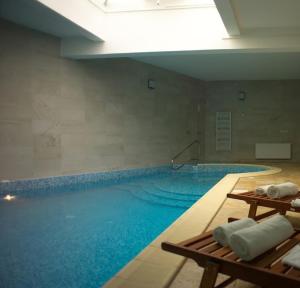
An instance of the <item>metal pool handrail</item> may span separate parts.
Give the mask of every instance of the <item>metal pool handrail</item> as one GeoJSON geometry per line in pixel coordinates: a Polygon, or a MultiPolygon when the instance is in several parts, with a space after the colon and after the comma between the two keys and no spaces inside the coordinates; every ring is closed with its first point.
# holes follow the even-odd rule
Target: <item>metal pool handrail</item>
{"type": "Polygon", "coordinates": [[[186,151],[190,148],[195,144],[198,143],[196,144],[200,145],[200,141],[198,140],[194,140],[193,142],[188,145],[173,157],[171,161],[172,167],[172,169],[177,170],[184,166],[185,164],[180,165],[180,166],[175,168],[174,165],[174,161],[186,151]]]}

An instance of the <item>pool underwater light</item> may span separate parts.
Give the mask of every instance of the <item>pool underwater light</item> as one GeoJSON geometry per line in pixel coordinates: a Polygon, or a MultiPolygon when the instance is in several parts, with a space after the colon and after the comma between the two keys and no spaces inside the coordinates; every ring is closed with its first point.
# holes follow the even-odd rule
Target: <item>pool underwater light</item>
{"type": "Polygon", "coordinates": [[[15,198],[17,197],[9,194],[8,194],[2,199],[9,201],[17,199],[15,198]]]}

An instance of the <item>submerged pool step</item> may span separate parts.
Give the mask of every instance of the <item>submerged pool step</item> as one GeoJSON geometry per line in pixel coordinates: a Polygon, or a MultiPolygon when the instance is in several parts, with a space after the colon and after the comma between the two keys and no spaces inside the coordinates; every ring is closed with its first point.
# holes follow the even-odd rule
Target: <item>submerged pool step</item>
{"type": "Polygon", "coordinates": [[[142,186],[137,185],[133,185],[131,186],[127,186],[126,189],[128,191],[134,196],[144,201],[145,201],[157,204],[175,207],[185,208],[189,208],[190,206],[194,204],[194,202],[198,200],[196,199],[188,199],[170,198],[170,195],[164,195],[159,191],[155,191],[155,188],[146,187],[149,189],[146,189],[142,186]]]}
{"type": "Polygon", "coordinates": [[[189,208],[194,202],[195,201],[185,201],[173,199],[164,198],[156,196],[152,194],[146,192],[146,191],[141,190],[139,191],[131,191],[132,195],[142,200],[150,202],[157,204],[175,207],[185,208],[189,208]]]}
{"type": "Polygon", "coordinates": [[[129,186],[133,188],[132,189],[142,190],[152,195],[159,196],[157,197],[172,199],[176,200],[191,201],[196,202],[200,197],[204,195],[200,192],[197,194],[190,194],[183,190],[181,193],[174,192],[160,189],[154,184],[148,184],[146,185],[131,185],[129,186]]]}
{"type": "Polygon", "coordinates": [[[195,178],[192,182],[189,178],[188,181],[184,183],[180,182],[178,184],[175,178],[173,183],[168,181],[166,183],[162,182],[160,183],[154,182],[152,183],[154,187],[168,193],[175,193],[180,195],[181,194],[195,196],[201,196],[207,192],[213,185],[213,183],[216,183],[221,179],[217,177],[208,177],[210,178],[200,179],[195,178]]]}
{"type": "Polygon", "coordinates": [[[195,201],[199,199],[205,193],[201,193],[198,189],[198,193],[189,193],[188,189],[177,190],[177,192],[171,191],[165,190],[167,189],[162,189],[155,183],[148,183],[144,185],[136,185],[138,184],[131,185],[133,188],[145,190],[149,193],[161,197],[173,199],[195,201]]]}
{"type": "Polygon", "coordinates": [[[195,194],[191,194],[179,193],[163,190],[157,187],[153,186],[145,188],[144,189],[144,190],[153,195],[157,195],[156,196],[165,198],[172,199],[187,201],[196,201],[203,195],[201,194],[197,195],[195,194]]]}

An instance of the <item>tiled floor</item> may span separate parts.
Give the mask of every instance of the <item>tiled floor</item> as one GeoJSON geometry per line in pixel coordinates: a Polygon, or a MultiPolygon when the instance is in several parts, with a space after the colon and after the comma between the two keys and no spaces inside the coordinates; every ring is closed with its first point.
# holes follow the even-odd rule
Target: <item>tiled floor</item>
{"type": "MultiPolygon", "coordinates": [[[[277,164],[275,163],[271,166],[281,167],[282,172],[272,175],[241,178],[234,188],[237,189],[242,189],[253,190],[256,186],[271,183],[278,183],[289,180],[292,181],[300,186],[300,164],[277,164]]],[[[170,286],[170,288],[195,288],[199,286],[203,271],[193,260],[187,260],[183,267],[178,274],[170,286]]],[[[249,206],[244,202],[232,199],[227,199],[222,208],[214,218],[208,229],[211,229],[222,223],[229,217],[236,217],[238,218],[247,216],[249,206]]],[[[239,280],[226,287],[233,288],[252,288],[258,286],[239,280]]],[[[295,213],[288,213],[288,217],[294,226],[300,227],[300,215],[295,213]]],[[[221,281],[225,277],[220,276],[217,281],[221,281]]],[[[259,208],[258,214],[264,210],[264,208],[259,208]]]]}

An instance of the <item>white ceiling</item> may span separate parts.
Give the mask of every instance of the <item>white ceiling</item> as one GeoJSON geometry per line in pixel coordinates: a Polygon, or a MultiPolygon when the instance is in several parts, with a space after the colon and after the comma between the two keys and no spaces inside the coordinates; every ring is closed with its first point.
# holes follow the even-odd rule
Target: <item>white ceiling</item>
{"type": "Polygon", "coordinates": [[[215,6],[214,0],[149,0],[132,0],[128,1],[120,0],[88,0],[92,3],[101,9],[105,12],[123,12],[142,11],[146,11],[167,9],[197,7],[204,7],[215,6]]]}
{"type": "MultiPolygon", "coordinates": [[[[230,49],[233,47],[227,47],[227,51],[221,53],[216,50],[212,50],[208,52],[202,51],[184,54],[180,52],[164,53],[154,53],[150,50],[151,56],[144,55],[140,57],[135,54],[134,59],[194,77],[205,80],[274,79],[300,79],[300,51],[297,47],[289,50],[294,53],[277,53],[273,52],[265,53],[255,53],[251,50],[251,46],[244,54],[230,49]]],[[[300,19],[299,15],[300,7],[300,0],[214,0],[228,2],[227,8],[231,6],[233,11],[231,21],[236,21],[241,34],[238,38],[242,40],[251,32],[251,37],[258,35],[263,43],[265,36],[292,35],[290,39],[300,39],[300,19]]],[[[80,27],[34,0],[0,0],[0,17],[4,18],[13,22],[63,38],[70,37],[86,36],[87,31],[85,31],[80,27]]],[[[195,30],[190,36],[195,37],[195,30]]],[[[273,47],[275,52],[277,47],[273,47]]]]}
{"type": "Polygon", "coordinates": [[[272,28],[293,28],[295,27],[300,28],[300,19],[299,15],[300,7],[300,0],[231,0],[231,3],[235,12],[241,30],[245,29],[272,28]]]}
{"type": "Polygon", "coordinates": [[[44,6],[37,1],[27,0],[0,0],[0,17],[15,23],[37,30],[56,36],[63,38],[66,37],[77,37],[86,36],[86,31],[83,30],[78,26],[57,14],[53,11],[44,6]]]}
{"type": "Polygon", "coordinates": [[[300,53],[270,53],[266,54],[262,53],[253,53],[249,54],[243,53],[228,53],[226,54],[210,54],[176,55],[155,56],[145,57],[135,57],[136,60],[144,62],[196,78],[209,81],[214,80],[250,80],[273,79],[300,79],[300,53]]]}
{"type": "MultiPolygon", "coordinates": [[[[144,62],[181,73],[190,76],[204,80],[250,80],[273,79],[300,79],[300,52],[288,53],[275,53],[277,47],[273,47],[275,51],[267,53],[255,53],[250,49],[244,53],[231,51],[221,54],[215,51],[205,52],[200,53],[195,52],[190,55],[175,54],[169,55],[168,54],[153,56],[135,57],[135,59],[144,62]]],[[[292,38],[295,37],[300,37],[300,0],[215,0],[226,6],[226,1],[232,8],[234,17],[240,31],[238,38],[242,39],[246,36],[256,37],[260,37],[258,42],[264,42],[265,37],[272,37],[288,35],[292,38]]],[[[222,11],[219,11],[222,17],[222,11]]]]}

